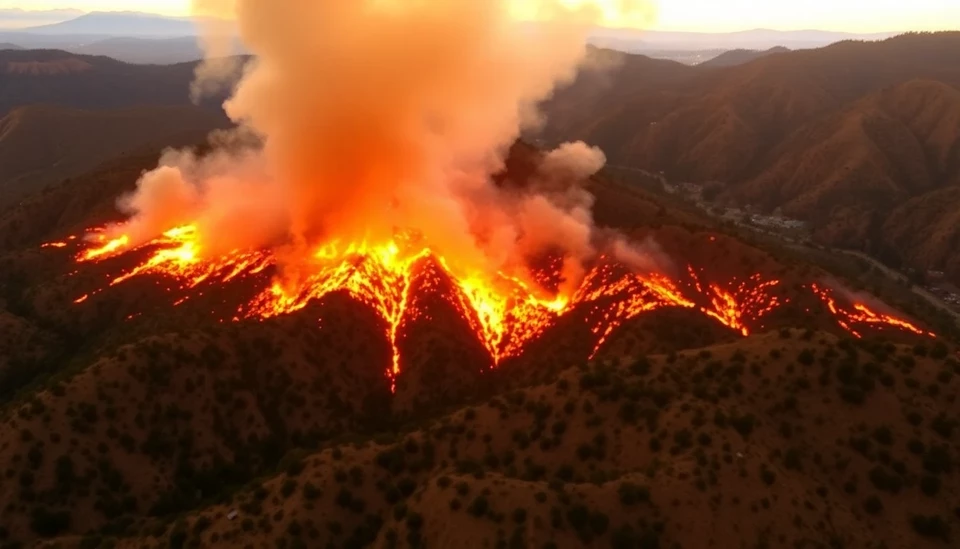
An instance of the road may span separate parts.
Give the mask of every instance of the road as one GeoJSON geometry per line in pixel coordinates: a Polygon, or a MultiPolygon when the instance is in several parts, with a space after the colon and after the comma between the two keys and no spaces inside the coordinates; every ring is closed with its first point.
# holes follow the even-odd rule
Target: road
{"type": "MultiPolygon", "coordinates": [[[[879,270],[895,281],[899,282],[907,279],[903,274],[868,255],[861,252],[834,248],[826,248],[833,252],[855,257],[865,261],[879,270]]],[[[935,295],[920,286],[912,285],[911,291],[928,302],[935,307],[950,314],[960,323],[960,312],[955,309],[935,295]]],[[[787,245],[803,248],[807,246],[783,235],[754,226],[734,221],[737,226],[778,238],[785,241],[787,245]]],[[[606,168],[617,170],[639,173],[659,180],[665,189],[669,183],[664,175],[633,167],[616,165],[607,165],[606,168]]]]}

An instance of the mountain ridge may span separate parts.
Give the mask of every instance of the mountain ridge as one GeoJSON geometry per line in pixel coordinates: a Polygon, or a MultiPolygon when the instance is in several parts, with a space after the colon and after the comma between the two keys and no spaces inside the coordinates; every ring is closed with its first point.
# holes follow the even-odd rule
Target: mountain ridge
{"type": "MultiPolygon", "coordinates": [[[[937,165],[935,178],[940,186],[956,179],[957,165],[949,125],[936,125],[936,112],[908,99],[923,96],[952,114],[951,100],[960,84],[960,66],[949,52],[960,47],[960,32],[906,34],[880,42],[843,42],[821,49],[786,52],[727,68],[688,73],[682,80],[662,80],[630,97],[618,98],[611,92],[576,95],[577,83],[547,104],[548,121],[544,135],[558,139],[581,138],[605,149],[612,163],[663,172],[674,180],[727,183],[727,196],[771,210],[780,207],[813,223],[816,238],[825,243],[874,252],[896,264],[904,260],[918,269],[945,270],[944,262],[915,262],[908,250],[890,240],[880,228],[891,208],[934,185],[907,177],[898,192],[886,173],[891,167],[923,174],[937,165]],[[854,124],[854,113],[844,125],[836,118],[843,112],[881,109],[882,91],[906,85],[901,91],[908,119],[913,111],[923,114],[922,122],[938,133],[929,150],[912,136],[914,131],[886,116],[869,116],[868,126],[854,124]],[[790,204],[792,190],[783,184],[812,169],[824,170],[845,209],[831,216],[822,206],[827,203],[810,195],[803,203],[790,204]],[[795,160],[790,168],[775,168],[789,157],[800,157],[805,146],[820,147],[842,127],[847,129],[846,142],[859,144],[846,155],[836,152],[816,156],[820,164],[795,160]],[[888,165],[888,159],[863,163],[855,179],[846,178],[843,162],[862,153],[876,158],[875,141],[892,155],[911,154],[913,169],[898,161],[888,165]],[[881,143],[905,139],[912,147],[909,153],[881,143]],[[863,98],[880,93],[874,101],[863,98]],[[866,183],[858,192],[858,180],[866,183]]],[[[638,73],[628,72],[611,76],[614,89],[621,80],[626,87],[638,73]]],[[[955,280],[960,280],[960,272],[954,267],[946,269],[955,280]]],[[[925,257],[943,257],[946,253],[929,254],[925,257]]]]}

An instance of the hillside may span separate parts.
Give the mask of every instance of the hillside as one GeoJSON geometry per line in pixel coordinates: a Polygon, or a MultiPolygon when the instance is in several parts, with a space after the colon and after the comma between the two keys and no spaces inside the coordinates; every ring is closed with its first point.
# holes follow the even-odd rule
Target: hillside
{"type": "MultiPolygon", "coordinates": [[[[80,543],[83,547],[220,546],[254,543],[362,547],[404,539],[415,545],[480,547],[512,539],[515,546],[579,546],[582,542],[621,547],[694,546],[768,543],[867,546],[882,539],[914,544],[944,536],[954,523],[956,434],[945,411],[955,404],[956,386],[950,341],[867,322],[844,326],[808,287],[827,275],[720,233],[709,221],[672,209],[635,187],[599,176],[590,182],[599,224],[659,252],[663,271],[696,306],[668,307],[621,317],[598,350],[588,323],[599,311],[623,311],[617,293],[558,318],[520,354],[493,367],[464,317],[439,292],[452,283],[428,262],[414,275],[435,281],[409,290],[418,310],[390,340],[382,317],[344,291],[334,292],[291,314],[268,318],[237,319],[235,308],[270,283],[271,271],[251,271],[189,287],[155,274],[112,286],[104,282],[141,261],[149,249],[78,267],[73,255],[86,244],[70,237],[116,218],[115,198],[157,161],[154,155],[123,157],[29,198],[0,215],[0,350],[11,359],[0,362],[0,466],[13,481],[0,483],[0,536],[18,542],[80,543]],[[383,372],[399,348],[401,371],[392,383],[383,372]],[[683,527],[691,520],[712,525],[705,531],[683,527]],[[750,286],[757,279],[777,280],[772,286],[750,286]],[[731,289],[726,298],[705,286],[731,289]],[[758,314],[773,299],[779,306],[758,314]],[[867,337],[853,340],[853,327],[867,337]]],[[[519,144],[513,150],[500,184],[525,185],[540,153],[519,144]]],[[[612,267],[600,281],[630,280],[632,273],[612,267]]]]}
{"type": "MultiPolygon", "coordinates": [[[[882,228],[889,214],[897,207],[914,197],[960,184],[960,125],[960,90],[936,81],[911,81],[862,99],[837,114],[801,128],[769,155],[774,161],[760,170],[760,175],[736,187],[732,192],[741,200],[769,209],[781,206],[789,216],[812,220],[820,230],[822,239],[855,249],[868,240],[882,242],[886,234],[882,228]]],[[[919,203],[902,211],[887,229],[927,239],[931,233],[909,231],[918,227],[896,228],[901,223],[910,224],[905,213],[911,211],[926,222],[936,222],[918,210],[919,203]]],[[[939,261],[925,261],[924,266],[931,269],[944,263],[942,254],[953,249],[950,241],[929,238],[925,245],[941,248],[939,261]]]]}
{"type": "Polygon", "coordinates": [[[195,37],[163,38],[155,39],[133,38],[113,38],[97,41],[79,46],[68,48],[71,52],[82,55],[105,56],[127,63],[142,64],[172,64],[196,62],[204,57],[195,37]]]}
{"type": "Polygon", "coordinates": [[[136,524],[139,533],[117,545],[133,548],[155,536],[163,543],[229,548],[241,543],[363,547],[398,543],[429,547],[581,547],[681,547],[802,546],[877,547],[881,540],[892,547],[936,547],[952,537],[955,454],[948,449],[955,434],[947,415],[937,413],[949,396],[931,397],[902,386],[908,375],[925,386],[950,387],[955,363],[916,357],[911,349],[860,346],[819,334],[783,332],[747,342],[667,356],[625,356],[585,367],[565,369],[553,382],[521,389],[423,424],[414,430],[352,444],[334,441],[313,456],[290,455],[280,473],[168,525],[149,520],[136,524]]]}
{"type": "Polygon", "coordinates": [[[123,152],[134,153],[144,150],[158,150],[172,146],[184,146],[198,142],[213,129],[228,127],[228,119],[212,111],[193,107],[147,107],[100,111],[88,111],[62,107],[35,106],[16,109],[0,120],[0,199],[8,203],[57,181],[86,172],[123,152]]]}
{"type": "MultiPolygon", "coordinates": [[[[696,68],[678,62],[653,58],[641,55],[629,55],[611,50],[590,47],[585,65],[574,82],[561,88],[542,106],[547,114],[540,134],[554,140],[563,140],[565,136],[585,134],[601,123],[609,122],[611,126],[618,123],[630,125],[630,131],[635,131],[645,115],[635,113],[623,114],[621,110],[634,109],[638,111],[657,108],[659,100],[668,100],[673,88],[681,88],[696,78],[699,73],[696,68]],[[618,112],[601,122],[597,118],[600,108],[618,112]],[[638,97],[652,98],[650,102],[638,103],[633,100],[638,97]]],[[[614,157],[614,162],[620,162],[622,158],[614,157]]]]}
{"type": "MultiPolygon", "coordinates": [[[[0,50],[0,87],[5,91],[0,97],[0,117],[5,116],[13,109],[22,106],[36,104],[56,105],[81,109],[103,109],[153,105],[178,106],[190,106],[190,100],[186,92],[193,77],[195,63],[164,66],[130,65],[106,57],[84,56],[57,50],[0,50]]],[[[211,108],[218,108],[222,100],[212,99],[204,104],[211,108]]]]}
{"type": "Polygon", "coordinates": [[[699,65],[702,67],[730,67],[744,64],[771,55],[791,51],[787,48],[779,46],[765,50],[758,50],[738,49],[725,52],[699,65]]]}
{"type": "MultiPolygon", "coordinates": [[[[548,111],[555,120],[546,128],[547,139],[583,138],[604,148],[613,163],[664,172],[673,180],[720,181],[729,184],[727,196],[773,209],[779,207],[812,223],[821,242],[871,251],[894,247],[894,254],[925,268],[946,268],[942,261],[926,262],[902,246],[904,238],[888,239],[893,233],[880,231],[895,205],[957,182],[955,119],[957,89],[960,85],[960,62],[951,52],[960,48],[960,33],[909,34],[879,42],[843,42],[824,48],[767,56],[739,66],[710,69],[703,67],[690,79],[657,82],[653,88],[626,96],[561,92],[548,111]]],[[[641,77],[639,71],[614,76],[610,88],[619,89],[617,82],[641,77]]],[[[951,257],[957,250],[945,248],[924,257],[951,257]]],[[[960,271],[951,270],[952,275],[960,281],[960,271]]]]}
{"type": "MultiPolygon", "coordinates": [[[[161,142],[184,141],[223,118],[178,102],[194,66],[146,67],[61,52],[2,52],[0,83],[17,93],[0,98],[0,169],[19,169],[21,185],[47,185],[0,208],[0,548],[398,547],[835,548],[951,547],[960,535],[959,332],[955,322],[897,284],[869,293],[868,272],[813,265],[793,248],[748,234],[605,171],[582,185],[592,198],[597,256],[585,261],[576,291],[546,305],[522,283],[497,273],[503,290],[460,274],[427,249],[406,261],[411,242],[342,255],[315,252],[301,277],[282,269],[287,247],[225,250],[209,258],[191,225],[176,227],[141,246],[80,258],[107,242],[103,227],[122,219],[116,204],[157,161],[161,142]],[[55,106],[22,106],[34,95],[55,106]],[[68,181],[52,179],[60,168],[72,171],[68,181]]],[[[924,78],[897,79],[908,63],[891,54],[888,66],[825,67],[820,52],[785,52],[727,68],[697,67],[592,49],[590,70],[551,100],[547,132],[591,135],[611,147],[611,163],[630,166],[655,150],[669,172],[732,173],[725,197],[787,207],[852,231],[861,223],[932,264],[955,256],[939,253],[957,244],[955,98],[943,51],[915,44],[924,78]],[[846,192],[844,176],[817,169],[835,154],[864,179],[846,192]]],[[[520,196],[535,187],[545,155],[519,141],[492,183],[520,196]]],[[[527,265],[546,294],[562,282],[561,257],[547,252],[527,265]]],[[[862,43],[836,45],[843,62],[866,58],[862,43]]]]}

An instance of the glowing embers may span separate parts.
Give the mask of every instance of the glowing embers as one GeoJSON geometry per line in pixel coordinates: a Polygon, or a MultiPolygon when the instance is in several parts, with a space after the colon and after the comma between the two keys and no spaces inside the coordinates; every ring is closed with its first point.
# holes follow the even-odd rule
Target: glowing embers
{"type": "Polygon", "coordinates": [[[387,334],[394,351],[392,375],[399,373],[401,360],[398,344],[399,331],[406,320],[416,318],[421,314],[411,299],[413,282],[429,261],[433,262],[430,277],[419,280],[420,292],[439,285],[438,277],[443,276],[452,281],[452,293],[442,297],[459,312],[491,355],[494,365],[507,357],[518,355],[526,343],[537,336],[564,310],[566,301],[561,298],[540,298],[521,280],[500,274],[487,277],[480,274],[457,276],[442,257],[437,257],[427,248],[417,249],[403,238],[382,245],[354,244],[344,246],[334,243],[321,248],[304,270],[310,274],[300,280],[275,283],[255,299],[243,312],[243,316],[271,317],[303,309],[308,303],[336,291],[345,291],[355,299],[372,307],[388,326],[387,334]]]}
{"type": "Polygon", "coordinates": [[[876,329],[893,328],[919,335],[933,338],[938,337],[933,332],[925,331],[905,320],[891,315],[877,312],[865,304],[857,301],[853,298],[849,299],[846,306],[840,304],[834,296],[834,291],[814,283],[810,286],[812,291],[823,301],[840,326],[857,338],[862,338],[861,325],[876,329]]]}
{"type": "Polygon", "coordinates": [[[688,270],[698,293],[709,299],[709,305],[701,308],[703,312],[728,327],[739,332],[745,337],[750,335],[751,331],[750,325],[755,323],[782,305],[780,298],[771,292],[780,284],[779,280],[764,281],[760,274],[755,274],[746,280],[737,284],[737,279],[732,280],[736,285],[732,290],[728,290],[715,283],[709,283],[704,287],[697,272],[690,266],[688,270]]]}
{"type": "MultiPolygon", "coordinates": [[[[383,320],[384,334],[393,352],[387,375],[394,383],[403,366],[402,343],[413,321],[432,321],[433,311],[448,310],[457,316],[488,352],[492,367],[523,354],[529,345],[565,317],[585,324],[591,334],[588,343],[594,356],[626,322],[651,311],[669,307],[696,310],[744,336],[761,327],[763,319],[785,303],[776,280],[764,280],[760,274],[730,282],[710,281],[699,271],[688,267],[689,276],[675,279],[663,274],[639,274],[605,257],[590,265],[579,286],[567,288],[563,258],[546,258],[537,269],[517,275],[468,271],[452,257],[442,257],[418,239],[401,234],[386,242],[330,242],[313,250],[297,263],[285,262],[281,278],[256,277],[252,293],[228,306],[232,319],[267,319],[299,311],[334,292],[343,292],[372,309],[383,320]],[[442,302],[444,309],[432,308],[442,302]]],[[[176,281],[181,292],[170,300],[174,307],[211,289],[250,275],[259,275],[279,264],[272,250],[238,251],[222,254],[206,250],[196,227],[190,225],[172,229],[153,241],[134,247],[126,236],[108,238],[104,230],[94,231],[93,244],[77,252],[79,263],[113,261],[129,267],[110,278],[109,288],[148,274],[176,281]]],[[[841,307],[830,291],[814,285],[814,291],[836,318],[839,325],[859,337],[860,326],[894,327],[914,333],[933,336],[904,320],[876,312],[860,302],[841,307]]],[[[80,305],[105,289],[97,287],[74,301],[80,305]]],[[[50,248],[69,247],[70,240],[46,246],[50,248]]]]}
{"type": "Polygon", "coordinates": [[[693,308],[694,304],[682,295],[671,280],[661,275],[641,276],[626,272],[622,267],[607,263],[603,263],[591,271],[572,301],[577,304],[587,303],[591,305],[587,315],[587,322],[597,341],[590,356],[595,356],[615,330],[628,321],[644,313],[665,307],[693,308]]]}
{"type": "Polygon", "coordinates": [[[261,251],[249,252],[236,251],[216,257],[205,257],[201,254],[202,248],[196,226],[189,225],[168,230],[161,237],[135,248],[130,248],[130,238],[125,234],[109,240],[102,230],[94,230],[94,239],[99,245],[83,251],[78,257],[78,261],[87,262],[104,260],[133,250],[150,249],[147,259],[128,271],[112,278],[110,285],[118,285],[140,275],[157,274],[173,278],[182,282],[182,289],[193,288],[206,281],[228,282],[243,273],[260,273],[273,264],[273,258],[269,253],[261,251]]]}
{"type": "Polygon", "coordinates": [[[561,296],[553,298],[538,297],[532,289],[520,280],[500,273],[489,284],[479,277],[469,277],[456,281],[461,310],[491,355],[496,365],[506,358],[519,356],[526,344],[540,335],[567,307],[567,299],[561,296]]]}
{"type": "Polygon", "coordinates": [[[301,310],[314,300],[318,300],[333,292],[345,291],[355,299],[373,308],[386,323],[387,329],[386,335],[391,345],[393,358],[390,373],[393,379],[400,371],[400,352],[397,344],[399,327],[408,311],[409,293],[415,265],[430,254],[426,248],[413,253],[403,252],[395,241],[375,247],[364,243],[341,246],[337,243],[332,243],[317,250],[304,269],[308,273],[302,279],[284,282],[276,281],[241,311],[242,316],[268,318],[301,310]]]}

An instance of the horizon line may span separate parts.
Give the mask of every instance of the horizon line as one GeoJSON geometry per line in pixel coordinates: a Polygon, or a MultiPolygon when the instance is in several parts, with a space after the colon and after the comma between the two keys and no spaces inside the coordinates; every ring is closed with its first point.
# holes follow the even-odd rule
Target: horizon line
{"type": "MultiPolygon", "coordinates": [[[[956,28],[946,28],[935,30],[919,30],[913,29],[860,31],[852,30],[835,30],[824,28],[811,27],[795,29],[791,28],[782,28],[761,26],[734,30],[712,30],[673,28],[659,28],[656,25],[644,28],[626,27],[596,26],[598,30],[641,33],[648,32],[697,34],[712,35],[725,35],[760,31],[786,33],[818,32],[857,35],[895,35],[914,32],[955,32],[960,31],[960,25],[956,28]]],[[[64,7],[35,10],[16,7],[12,8],[0,8],[0,12],[9,10],[27,13],[76,12],[81,16],[93,14],[134,14],[184,20],[191,20],[195,17],[185,13],[180,15],[140,10],[86,10],[79,8],[64,7]]],[[[24,31],[33,27],[19,28],[6,28],[0,27],[0,32],[19,31],[24,31]]],[[[67,19],[50,25],[65,23],[71,20],[67,19]]]]}

